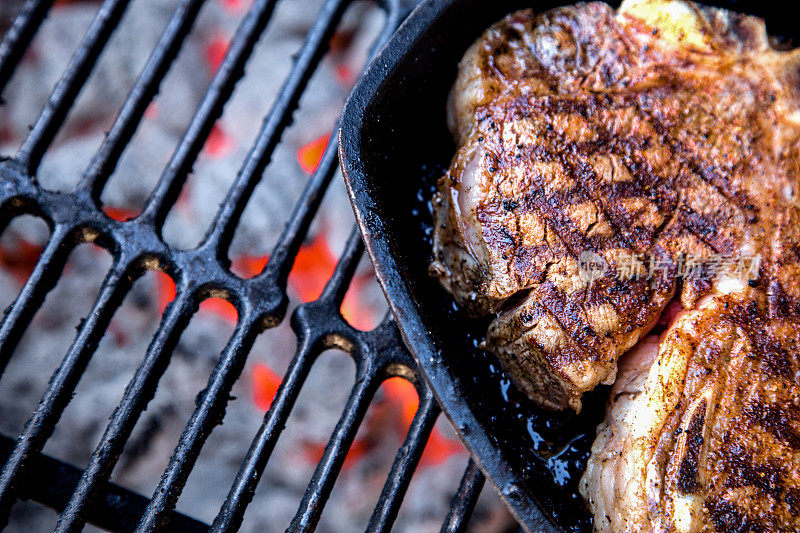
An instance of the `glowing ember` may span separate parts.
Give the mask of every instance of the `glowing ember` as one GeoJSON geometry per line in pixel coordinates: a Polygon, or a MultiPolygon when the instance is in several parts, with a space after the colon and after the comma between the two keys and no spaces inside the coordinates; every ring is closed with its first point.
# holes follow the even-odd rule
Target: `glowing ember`
{"type": "Polygon", "coordinates": [[[420,467],[434,466],[444,462],[454,455],[461,455],[466,456],[467,454],[460,441],[444,436],[438,428],[434,427],[420,460],[420,467]]]}
{"type": "Polygon", "coordinates": [[[111,218],[118,221],[123,221],[130,220],[134,218],[139,214],[138,210],[123,207],[109,206],[104,206],[103,209],[106,214],[111,218]]]}
{"type": "MultiPolygon", "coordinates": [[[[319,234],[308,244],[301,246],[289,277],[289,285],[298,296],[302,302],[309,302],[318,298],[335,268],[336,259],[331,251],[326,238],[323,234],[319,234]]],[[[231,269],[239,275],[245,278],[254,277],[262,271],[268,260],[268,256],[242,256],[231,259],[231,269]]]]}
{"type": "Polygon", "coordinates": [[[159,308],[162,314],[169,303],[175,298],[176,292],[175,284],[171,277],[165,273],[161,272],[156,272],[156,276],[157,292],[159,308]]]}
{"type": "MultiPolygon", "coordinates": [[[[419,405],[417,394],[412,384],[401,378],[391,378],[383,383],[383,399],[378,399],[370,409],[361,432],[348,451],[343,467],[347,470],[387,438],[402,440],[409,429],[419,405]]],[[[321,232],[299,250],[289,278],[289,285],[302,302],[310,302],[318,298],[336,266],[336,258],[331,250],[325,233],[321,232]]],[[[355,327],[366,329],[374,327],[376,319],[369,306],[363,304],[363,294],[371,277],[371,272],[354,277],[343,303],[341,311],[344,318],[355,327]]],[[[282,380],[281,376],[264,363],[256,363],[253,367],[251,378],[252,396],[254,404],[261,410],[268,410],[282,380]]],[[[453,455],[466,453],[459,442],[444,435],[434,427],[420,462],[422,467],[440,464],[453,455]]],[[[240,256],[232,259],[232,269],[244,277],[253,277],[262,271],[268,260],[267,256],[240,256]]],[[[211,312],[233,321],[238,317],[231,303],[220,299],[208,299],[201,304],[200,311],[211,312]]],[[[160,303],[162,311],[174,297],[175,286],[170,277],[165,274],[159,274],[160,303]]],[[[326,443],[308,442],[303,444],[303,453],[311,462],[317,462],[321,459],[326,443]]]]}
{"type": "MultiPolygon", "coordinates": [[[[200,303],[199,308],[200,312],[212,313],[234,322],[238,320],[238,314],[233,304],[221,298],[208,298],[200,303]]],[[[174,282],[170,276],[162,272],[157,272],[157,291],[159,308],[162,314],[169,303],[175,298],[176,292],[176,287],[174,282]]]]}
{"type": "Polygon", "coordinates": [[[160,107],[157,102],[151,102],[146,109],[144,115],[145,119],[154,120],[160,117],[161,112],[160,107]]]}
{"type": "MultiPolygon", "coordinates": [[[[308,244],[301,246],[289,277],[289,286],[297,295],[301,302],[311,302],[318,298],[336,266],[336,258],[331,250],[324,234],[320,233],[308,244]]],[[[355,278],[345,298],[342,308],[344,318],[356,327],[369,328],[374,322],[373,318],[360,304],[359,295],[370,276],[363,276],[355,278]]],[[[232,270],[247,278],[257,275],[262,271],[268,260],[268,256],[240,256],[232,259],[232,270]]],[[[234,306],[225,300],[211,297],[200,304],[200,310],[211,312],[234,321],[238,320],[234,306]]],[[[160,308],[163,312],[167,304],[175,298],[175,285],[171,278],[162,272],[158,277],[158,291],[160,308]]],[[[111,215],[116,212],[112,209],[111,215]]]]}
{"type": "Polygon", "coordinates": [[[301,167],[306,173],[311,174],[315,172],[319,165],[322,157],[329,141],[330,134],[326,134],[300,148],[297,153],[297,159],[301,167]]]}
{"type": "MultiPolygon", "coordinates": [[[[365,439],[357,439],[352,444],[345,458],[342,468],[342,470],[346,471],[356,464],[363,457],[372,450],[374,444],[365,439]]],[[[319,463],[323,456],[326,444],[310,442],[303,443],[303,453],[307,460],[312,463],[319,463]]]]}
{"type": "MultiPolygon", "coordinates": [[[[303,302],[313,301],[320,295],[336,264],[336,259],[330,249],[326,237],[319,235],[309,244],[301,247],[289,278],[289,285],[303,302]]],[[[344,299],[340,310],[344,319],[354,327],[363,330],[370,330],[376,326],[381,317],[375,315],[371,307],[364,302],[364,295],[372,278],[372,272],[367,272],[354,277],[344,299]]],[[[251,278],[261,273],[268,260],[268,256],[238,256],[231,260],[231,270],[243,278],[251,278]]]]}
{"type": "Polygon", "coordinates": [[[200,303],[199,310],[202,312],[209,312],[227,319],[232,322],[236,322],[238,319],[238,314],[233,304],[222,298],[209,298],[200,303]]]}
{"type": "Polygon", "coordinates": [[[42,247],[19,237],[12,247],[0,245],[0,267],[11,274],[21,285],[24,284],[34,269],[42,251],[42,247]]]}
{"type": "Polygon", "coordinates": [[[371,307],[365,303],[363,297],[372,278],[372,273],[368,272],[354,278],[345,296],[340,310],[344,319],[355,328],[366,331],[370,330],[376,327],[382,317],[376,315],[371,307]]]}
{"type": "MultiPolygon", "coordinates": [[[[398,427],[405,434],[412,422],[419,405],[418,395],[413,385],[404,379],[396,377],[385,381],[383,386],[386,394],[392,405],[398,406],[400,423],[398,427]]],[[[442,463],[454,454],[465,453],[463,447],[458,441],[445,437],[438,429],[434,427],[420,461],[420,467],[435,465],[442,463]]]]}
{"type": "Polygon", "coordinates": [[[231,260],[231,271],[235,273],[241,277],[246,279],[251,278],[259,274],[267,264],[268,256],[252,256],[244,255],[236,257],[231,260]]]}
{"type": "MultiPolygon", "coordinates": [[[[399,377],[385,381],[382,388],[385,395],[384,399],[373,403],[361,431],[349,449],[342,468],[347,470],[377,447],[380,442],[388,438],[401,440],[405,438],[418,407],[418,397],[412,384],[399,377]]],[[[438,429],[434,427],[420,460],[420,468],[438,465],[454,455],[466,455],[466,451],[458,441],[444,436],[438,429]]],[[[317,442],[305,442],[303,446],[303,453],[310,462],[316,463],[321,460],[326,444],[317,442]]],[[[254,384],[254,389],[258,386],[254,384]]]]}
{"type": "Polygon", "coordinates": [[[337,81],[345,87],[349,89],[354,83],[356,79],[356,73],[345,62],[346,53],[351,47],[355,36],[353,32],[349,31],[337,31],[330,40],[330,57],[334,64],[334,71],[337,81]]]}
{"type": "Polygon", "coordinates": [[[204,152],[210,156],[216,158],[222,158],[228,155],[233,151],[234,145],[233,141],[222,128],[218,122],[212,128],[204,147],[204,152]]]}
{"type": "Polygon", "coordinates": [[[346,64],[340,63],[335,66],[335,75],[338,82],[339,82],[344,86],[349,88],[353,85],[356,80],[356,74],[346,64]]]}
{"type": "MultiPolygon", "coordinates": [[[[411,424],[419,404],[417,394],[412,384],[400,378],[392,378],[383,383],[384,399],[375,402],[369,412],[362,431],[352,445],[346,457],[343,468],[348,469],[371,451],[375,446],[389,435],[394,439],[403,439],[411,424]]],[[[289,285],[304,303],[318,299],[337,262],[324,233],[320,233],[309,243],[301,247],[289,278],[289,285]]],[[[343,303],[341,311],[344,318],[355,327],[366,329],[374,327],[376,319],[368,305],[363,304],[363,294],[371,277],[371,273],[355,276],[343,303]]],[[[267,366],[260,363],[253,367],[252,386],[254,402],[260,409],[267,410],[282,378],[267,366]]],[[[456,453],[464,453],[462,446],[455,440],[445,437],[438,429],[434,429],[421,459],[421,466],[438,465],[456,453]]],[[[268,261],[266,257],[241,256],[232,260],[232,268],[243,276],[252,277],[261,272],[268,261]]],[[[318,462],[324,453],[325,443],[310,442],[303,444],[303,452],[310,462],[318,462]]]]}
{"type": "MultiPolygon", "coordinates": [[[[309,243],[301,246],[288,279],[290,288],[296,293],[301,302],[309,302],[318,298],[336,266],[336,258],[330,249],[326,236],[320,233],[309,243]]],[[[232,258],[231,263],[231,270],[244,278],[250,278],[260,274],[268,261],[268,256],[253,256],[243,255],[232,258]]]]}
{"type": "Polygon", "coordinates": [[[232,14],[237,14],[242,12],[249,8],[253,0],[218,0],[221,6],[227,11],[232,14]]]}
{"type": "Polygon", "coordinates": [[[339,30],[334,33],[329,42],[329,49],[332,54],[340,54],[346,51],[352,45],[354,34],[352,31],[345,31],[339,30]]]}
{"type": "Polygon", "coordinates": [[[266,411],[268,410],[283,378],[266,365],[262,363],[257,363],[253,365],[252,374],[252,396],[254,404],[260,409],[266,411]]]}
{"type": "Polygon", "coordinates": [[[320,233],[308,244],[301,247],[298,253],[291,273],[289,277],[289,283],[302,302],[308,302],[316,300],[320,295],[336,266],[336,258],[330,249],[327,239],[324,234],[320,233]]]}
{"type": "Polygon", "coordinates": [[[229,44],[229,40],[221,36],[217,36],[210,41],[206,46],[205,51],[205,59],[210,73],[214,74],[221,64],[227,51],[229,44]]]}

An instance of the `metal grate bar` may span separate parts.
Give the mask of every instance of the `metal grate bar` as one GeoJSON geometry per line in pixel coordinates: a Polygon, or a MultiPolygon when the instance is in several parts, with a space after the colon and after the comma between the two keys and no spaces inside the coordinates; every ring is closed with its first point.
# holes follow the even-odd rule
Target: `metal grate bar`
{"type": "Polygon", "coordinates": [[[215,532],[236,531],[241,524],[247,506],[250,502],[276,443],[294,405],[304,382],[316,357],[316,352],[312,356],[313,343],[301,342],[300,347],[292,361],[273,399],[270,407],[248,451],[247,455],[225,500],[210,529],[215,532]]]}
{"type": "Polygon", "coordinates": [[[331,137],[318,167],[309,181],[296,205],[292,214],[269,258],[268,262],[264,269],[264,275],[275,279],[278,286],[284,291],[293,260],[305,236],[322,201],[325,192],[330,181],[334,174],[338,164],[338,144],[333,136],[331,137]]]}
{"type": "Polygon", "coordinates": [[[3,468],[0,478],[0,523],[5,523],[8,518],[8,512],[15,499],[14,485],[24,470],[26,460],[33,451],[40,451],[54,430],[55,425],[73,394],[78,382],[114,312],[119,306],[130,285],[125,279],[125,270],[117,263],[112,268],[87,318],[82,324],[75,339],[62,362],[51,378],[38,406],[19,437],[16,446],[3,468]]]}
{"type": "MultiPolygon", "coordinates": [[[[0,377],[5,369],[25,329],[37,310],[42,304],[47,294],[55,284],[65,264],[71,250],[69,242],[69,228],[62,226],[56,226],[52,231],[48,242],[26,282],[10,307],[6,310],[4,318],[0,328],[0,377]]],[[[0,499],[3,491],[0,490],[0,499]]]]}
{"type": "Polygon", "coordinates": [[[468,523],[484,484],[485,480],[484,476],[471,458],[461,481],[459,488],[454,498],[449,512],[441,531],[443,533],[460,533],[465,531],[468,523]]]}
{"type": "MultiPolygon", "coordinates": [[[[268,116],[261,133],[211,227],[209,234],[200,248],[211,247],[218,250],[221,236],[228,242],[233,226],[244,207],[243,198],[247,198],[257,182],[283,128],[287,125],[304,86],[322,55],[346,5],[342,0],[331,0],[325,3],[283,88],[275,106],[268,116]]],[[[202,398],[183,434],[139,527],[139,531],[146,531],[158,525],[173,508],[204,442],[214,426],[220,424],[231,387],[240,374],[247,353],[257,333],[256,322],[259,317],[251,315],[246,310],[229,345],[225,350],[217,367],[212,374],[208,386],[202,394],[202,398]]]]}
{"type": "Polygon", "coordinates": [[[106,0],[101,7],[90,25],[82,41],[73,55],[63,75],[56,85],[37,121],[15,157],[24,166],[29,174],[34,174],[46,149],[52,141],[104,48],[128,5],[130,0],[106,0]]]}
{"type": "MultiPolygon", "coordinates": [[[[331,136],[318,166],[309,181],[271,255],[268,263],[265,267],[265,272],[269,272],[268,276],[274,276],[280,288],[284,289],[292,264],[286,259],[294,256],[299,248],[301,240],[306,233],[318,209],[328,185],[338,165],[338,140],[335,136],[331,136]]],[[[388,14],[386,24],[377,39],[373,47],[373,52],[380,49],[390,38],[406,13],[400,6],[395,6],[388,14]]]]}
{"type": "Polygon", "coordinates": [[[245,205],[267,165],[284,129],[291,123],[291,115],[296,108],[305,87],[323,55],[327,50],[330,39],[343,14],[344,10],[349,4],[348,0],[327,0],[318,14],[302,48],[282,88],[274,105],[267,116],[257,138],[235,180],[210,227],[209,232],[204,238],[204,245],[210,245],[221,254],[227,255],[227,248],[245,205]]]}
{"type": "Polygon", "coordinates": [[[389,531],[394,522],[411,479],[423,452],[428,439],[440,412],[438,405],[429,390],[425,388],[425,395],[421,401],[405,440],[396,457],[367,528],[368,532],[382,532],[389,531]]]}
{"type": "MultiPolygon", "coordinates": [[[[20,482],[20,497],[32,499],[59,511],[63,510],[70,495],[73,491],[81,474],[81,470],[73,466],[46,456],[35,453],[30,458],[29,474],[20,482]]],[[[128,532],[134,530],[136,522],[127,517],[137,516],[145,509],[148,500],[144,497],[112,483],[107,483],[103,496],[99,498],[96,505],[87,510],[87,520],[98,526],[113,531],[128,532]]],[[[177,512],[172,517],[167,531],[171,533],[204,533],[209,529],[204,523],[177,512]]],[[[0,435],[0,458],[5,458],[10,454],[14,446],[14,440],[0,435]]]]}
{"type": "Polygon", "coordinates": [[[191,168],[206,140],[214,123],[220,116],[238,81],[244,74],[244,67],[257,41],[270,19],[277,0],[255,0],[247,14],[239,25],[228,49],[186,131],[150,197],[140,218],[143,223],[151,224],[156,227],[159,233],[170,208],[175,201],[191,168]]]}
{"type": "MultiPolygon", "coordinates": [[[[259,429],[251,444],[250,448],[225,501],[212,525],[212,531],[232,531],[240,526],[246,508],[253,495],[282,429],[286,422],[313,363],[326,346],[325,338],[334,332],[326,330],[316,330],[310,334],[308,329],[298,325],[295,329],[298,337],[298,349],[278,389],[259,429]]],[[[326,285],[318,301],[311,304],[305,304],[298,308],[295,325],[313,323],[302,318],[308,316],[308,309],[323,307],[322,312],[335,313],[341,304],[364,248],[359,231],[354,228],[331,278],[326,285]]]]}
{"type": "Polygon", "coordinates": [[[334,431],[326,447],[298,510],[287,531],[296,532],[313,530],[317,523],[350,447],[365,415],[371,399],[379,382],[360,364],[357,371],[356,383],[334,431]]]}
{"type": "Polygon", "coordinates": [[[143,517],[136,530],[142,532],[149,532],[161,526],[173,509],[180,495],[184,485],[205,441],[213,428],[221,424],[230,390],[243,368],[246,354],[251,347],[257,333],[253,320],[240,316],[236,329],[211,376],[208,386],[201,394],[198,405],[182,434],[179,442],[145,512],[143,517]]]}
{"type": "Polygon", "coordinates": [[[144,359],[126,388],[120,403],[114,412],[99,443],[94,451],[70,501],[59,520],[58,528],[64,531],[80,528],[84,521],[84,510],[91,502],[96,493],[98,484],[107,481],[139,417],[153,396],[159,379],[166,369],[172,350],[177,343],[181,333],[190,320],[195,305],[185,292],[178,292],[175,300],[168,305],[161,323],[148,349],[144,359]]]}
{"type": "Polygon", "coordinates": [[[11,77],[29,44],[35,35],[54,0],[27,0],[0,44],[0,94],[11,77]]]}
{"type": "Polygon", "coordinates": [[[115,168],[125,148],[136,130],[149,104],[159,89],[161,83],[195,21],[198,14],[205,0],[183,0],[166,27],[104,140],[83,177],[79,187],[90,189],[95,198],[99,198],[102,189],[115,168]]]}

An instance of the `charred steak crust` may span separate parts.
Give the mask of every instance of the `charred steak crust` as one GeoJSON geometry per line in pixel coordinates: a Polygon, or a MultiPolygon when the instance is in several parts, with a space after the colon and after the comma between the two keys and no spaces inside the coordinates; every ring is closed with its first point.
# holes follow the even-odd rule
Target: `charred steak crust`
{"type": "Polygon", "coordinates": [[[794,84],[800,63],[796,52],[782,54],[771,49],[761,21],[673,0],[626,1],[618,14],[602,3],[581,4],[536,15],[529,10],[514,13],[488,30],[464,55],[449,103],[449,124],[460,147],[435,196],[434,258],[430,270],[465,309],[475,314],[498,313],[487,334],[487,346],[503,360],[516,384],[536,402],[551,409],[580,408],[580,396],[600,383],[614,381],[617,359],[650,330],[676,290],[688,309],[718,281],[701,277],[676,281],[676,267],[686,255],[706,262],[720,256],[758,255],[764,258],[756,281],[796,307],[797,280],[785,272],[796,270],[797,258],[789,257],[787,235],[796,233],[786,216],[797,188],[798,100],[794,84]],[[653,14],[666,4],[685,8],[682,34],[653,14]],[[587,279],[582,264],[587,254],[605,268],[587,279]],[[632,266],[651,271],[656,262],[656,276],[619,276],[632,266]]]}
{"type": "Polygon", "coordinates": [[[716,296],[698,310],[685,314],[664,336],[654,361],[637,367],[635,359],[625,359],[620,374],[627,377],[612,393],[607,421],[600,426],[581,490],[594,514],[596,531],[755,531],[766,532],[797,531],[800,525],[800,390],[796,385],[800,369],[800,322],[797,315],[774,315],[765,296],[757,291],[746,291],[734,295],[716,296]]]}

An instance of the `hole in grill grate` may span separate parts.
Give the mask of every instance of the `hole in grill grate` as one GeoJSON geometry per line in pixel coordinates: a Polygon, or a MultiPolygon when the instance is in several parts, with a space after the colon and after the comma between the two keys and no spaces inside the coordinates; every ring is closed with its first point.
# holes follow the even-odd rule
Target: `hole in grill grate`
{"type": "Polygon", "coordinates": [[[0,235],[0,306],[4,309],[10,305],[34,268],[49,237],[49,230],[45,222],[40,218],[30,215],[22,215],[13,218],[0,235]]]}
{"type": "MultiPolygon", "coordinates": [[[[322,201],[338,167],[333,131],[338,107],[364,58],[342,52],[348,42],[385,41],[406,13],[402,1],[385,2],[385,17],[366,16],[372,5],[341,0],[321,0],[318,15],[300,14],[309,30],[293,40],[301,47],[284,77],[257,61],[270,42],[261,40],[289,3],[270,0],[185,0],[164,3],[158,13],[176,10],[161,34],[144,36],[123,84],[130,94],[114,89],[107,99],[96,80],[110,76],[121,46],[139,46],[129,26],[152,15],[137,13],[128,0],[90,3],[97,12],[30,132],[1,122],[3,152],[15,155],[0,160],[0,230],[17,214],[35,213],[47,220],[51,233],[16,271],[22,286],[0,325],[1,391],[28,342],[23,335],[55,295],[69,306],[78,294],[62,294],[58,285],[69,280],[68,251],[95,253],[86,242],[104,247],[114,259],[98,291],[83,300],[82,318],[70,345],[49,353],[53,363],[39,377],[46,390],[38,407],[15,415],[30,418],[28,425],[5,428],[0,441],[0,524],[20,516],[19,499],[31,499],[61,511],[57,531],[77,531],[87,522],[115,531],[166,529],[178,531],[235,530],[254,513],[244,514],[254,494],[257,505],[287,505],[285,495],[270,499],[271,472],[288,466],[281,458],[286,423],[295,432],[299,390],[332,363],[323,351],[338,348],[355,360],[356,376],[343,410],[331,409],[332,434],[311,443],[306,474],[285,518],[293,531],[307,530],[336,512],[337,492],[324,516],[323,510],[336,481],[345,482],[374,414],[383,405],[400,410],[395,419],[411,429],[398,432],[379,477],[368,489],[380,493],[374,510],[363,508],[360,518],[372,532],[391,528],[419,461],[426,466],[425,444],[448,447],[435,423],[440,412],[389,318],[377,323],[385,308],[362,262],[363,248],[348,207],[342,208],[343,187],[337,178],[322,201]],[[140,348],[117,378],[127,383],[110,421],[85,430],[103,437],[89,458],[57,452],[61,426],[82,404],[69,398],[92,387],[94,364],[114,335],[115,320],[130,326],[129,300],[161,315],[155,331],[141,330],[140,348]],[[191,48],[202,49],[207,89],[196,93],[176,77],[191,48]],[[273,187],[284,185],[289,167],[301,185],[280,200],[280,212],[246,232],[239,225],[275,204],[273,187]],[[222,477],[202,460],[225,442],[237,441],[227,456],[231,466],[222,477]],[[315,109],[326,75],[341,85],[326,116],[315,109]],[[247,84],[261,75],[279,79],[274,96],[246,93],[247,84]],[[208,216],[176,225],[172,218],[193,197],[208,216]],[[214,170],[214,159],[225,160],[211,194],[198,194],[199,175],[214,170]],[[217,35],[200,8],[239,21],[217,35]],[[139,480],[132,469],[142,460],[158,464],[162,477],[139,480]],[[121,110],[110,125],[92,115],[99,101],[121,110]],[[215,486],[213,507],[197,511],[197,499],[211,479],[215,486]],[[179,397],[186,409],[178,413],[160,403],[163,394],[179,397]],[[283,342],[274,364],[257,352],[278,346],[268,336],[283,342]],[[197,321],[210,322],[211,338],[193,332],[197,321]],[[105,138],[83,129],[96,122],[109,129],[105,138]],[[79,468],[42,454],[42,450],[81,464],[79,468]],[[419,395],[419,409],[409,398],[410,382],[419,395]],[[37,175],[62,193],[54,193],[32,178],[37,175]],[[151,493],[145,498],[119,485],[151,493]],[[358,22],[369,18],[372,33],[358,22]],[[298,102],[297,125],[290,127],[298,102]]],[[[27,74],[24,54],[53,0],[28,0],[0,46],[0,89],[8,99],[4,113],[29,95],[9,82],[15,69],[22,80],[27,74]]],[[[412,517],[406,501],[400,525],[414,531],[444,522],[443,531],[463,531],[484,481],[471,462],[448,515],[412,517]]],[[[84,2],[58,3],[52,10],[85,9],[84,2]]],[[[495,501],[484,504],[490,515],[500,509],[495,501]]],[[[453,475],[445,494],[457,490],[453,475]]],[[[96,258],[90,270],[105,269],[96,258]]],[[[13,223],[6,233],[19,232],[13,223]]]]}

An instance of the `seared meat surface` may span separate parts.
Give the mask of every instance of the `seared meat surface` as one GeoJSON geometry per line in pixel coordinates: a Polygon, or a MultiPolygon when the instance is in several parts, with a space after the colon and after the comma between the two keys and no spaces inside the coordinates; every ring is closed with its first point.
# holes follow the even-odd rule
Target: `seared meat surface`
{"type": "Polygon", "coordinates": [[[580,4],[536,15],[529,10],[514,13],[489,29],[465,54],[451,95],[447,119],[459,147],[434,199],[436,223],[431,271],[465,309],[477,315],[498,314],[487,334],[487,347],[500,357],[517,385],[538,403],[552,409],[579,408],[581,395],[601,383],[613,383],[618,358],[647,334],[676,292],[687,309],[720,284],[754,285],[788,309],[797,306],[795,227],[787,218],[798,188],[799,94],[800,54],[772,50],[762,21],[677,0],[626,0],[617,13],[603,3],[580,4]],[[719,258],[761,260],[747,271],[718,269],[719,258]],[[702,264],[701,275],[681,277],[679,270],[687,258],[702,264]]]}
{"type": "Polygon", "coordinates": [[[595,531],[757,532],[800,531],[800,389],[797,382],[800,371],[800,321],[797,314],[786,316],[777,311],[763,294],[747,290],[737,293],[704,298],[702,306],[681,316],[661,340],[649,338],[622,359],[619,377],[611,394],[606,421],[600,427],[580,489],[594,514],[595,531]]]}

